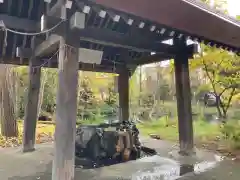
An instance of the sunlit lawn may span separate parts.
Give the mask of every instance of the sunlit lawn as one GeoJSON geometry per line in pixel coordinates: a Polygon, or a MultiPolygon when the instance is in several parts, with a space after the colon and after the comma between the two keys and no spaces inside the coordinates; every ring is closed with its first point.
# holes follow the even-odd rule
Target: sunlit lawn
{"type": "MultiPolygon", "coordinates": [[[[137,124],[138,127],[142,136],[147,136],[150,134],[156,134],[160,135],[161,139],[170,140],[174,140],[172,141],[178,140],[178,127],[177,120],[168,120],[165,118],[163,118],[156,121],[146,122],[142,124],[137,124]]],[[[200,139],[203,141],[211,140],[216,139],[216,137],[221,135],[220,129],[219,125],[215,124],[211,124],[200,120],[196,121],[195,121],[193,125],[195,138],[200,139]]],[[[36,132],[36,137],[40,134],[45,134],[51,136],[53,136],[55,129],[55,125],[53,124],[49,124],[45,122],[38,122],[36,132]]],[[[83,123],[81,124],[97,124],[101,123],[101,120],[86,120],[81,122],[83,123]]],[[[23,131],[23,123],[19,121],[18,124],[20,135],[23,131]]]]}
{"type": "MultiPolygon", "coordinates": [[[[52,135],[54,134],[55,126],[54,124],[48,123],[50,124],[46,124],[43,122],[38,122],[37,125],[36,131],[36,135],[43,133],[47,134],[48,135],[52,135]]],[[[18,121],[19,134],[22,134],[23,130],[23,121],[18,121]]]]}
{"type": "MultiPolygon", "coordinates": [[[[55,126],[56,125],[50,124],[44,124],[40,122],[37,124],[36,133],[36,142],[37,144],[51,140],[52,140],[54,134],[55,126]]],[[[18,128],[19,134],[17,138],[6,138],[1,135],[0,136],[0,147],[7,147],[18,146],[22,144],[23,126],[23,121],[18,121],[18,128]]]]}
{"type": "MultiPolygon", "coordinates": [[[[138,127],[143,135],[155,134],[159,135],[161,139],[169,140],[173,140],[174,141],[178,140],[178,124],[176,120],[167,120],[165,117],[161,119],[154,122],[147,122],[142,124],[138,124],[138,127]]],[[[219,125],[215,124],[210,124],[206,122],[199,120],[194,122],[193,126],[194,130],[194,135],[196,139],[199,139],[203,141],[212,140],[217,139],[215,138],[221,135],[221,134],[219,125]]]]}
{"type": "MultiPolygon", "coordinates": [[[[55,130],[55,126],[54,122],[42,121],[38,121],[36,131],[36,137],[39,134],[44,134],[42,133],[53,136],[55,130]]],[[[86,120],[82,121],[78,121],[78,125],[79,123],[84,124],[98,124],[102,121],[98,120],[86,120]]],[[[22,134],[23,130],[23,121],[18,121],[19,134],[22,134]]]]}
{"type": "MultiPolygon", "coordinates": [[[[146,122],[142,124],[138,124],[138,127],[143,135],[155,134],[160,136],[160,138],[164,140],[168,140],[177,141],[179,136],[178,133],[177,109],[177,107],[176,103],[172,102],[165,102],[162,106],[167,109],[171,111],[172,116],[173,117],[169,119],[165,117],[158,119],[160,120],[154,121],[146,121],[146,122]]],[[[214,107],[204,107],[200,105],[192,104],[192,109],[193,113],[197,116],[192,117],[195,119],[193,125],[194,132],[195,142],[210,143],[212,142],[219,143],[215,141],[222,135],[220,125],[207,122],[204,118],[204,114],[207,115],[217,115],[216,108],[214,107]]],[[[239,109],[230,109],[229,112],[229,116],[235,120],[240,120],[238,115],[237,117],[235,114],[240,113],[239,109]]]]}
{"type": "MultiPolygon", "coordinates": [[[[168,140],[177,141],[179,136],[178,133],[178,129],[177,112],[176,102],[166,102],[161,106],[171,111],[171,117],[168,118],[164,117],[158,120],[154,121],[146,121],[142,124],[137,124],[138,127],[142,136],[147,136],[150,134],[155,134],[159,135],[162,140],[168,140]]],[[[220,126],[217,124],[213,124],[209,123],[204,120],[198,118],[198,120],[195,120],[193,126],[195,139],[200,141],[205,142],[216,140],[216,138],[221,136],[220,126]]],[[[36,134],[36,139],[41,135],[45,135],[53,137],[55,129],[55,125],[50,122],[44,122],[39,121],[37,125],[36,134]]],[[[216,108],[204,108],[198,105],[192,105],[193,112],[198,116],[202,114],[216,114],[216,108]]],[[[103,120],[108,118],[101,118],[95,117],[94,120],[77,120],[77,124],[99,124],[103,122],[103,120]]],[[[19,134],[20,140],[22,135],[23,129],[23,121],[18,120],[19,134]]]]}
{"type": "MultiPolygon", "coordinates": [[[[154,134],[159,135],[162,140],[178,141],[179,134],[178,133],[178,124],[176,119],[168,119],[164,117],[160,119],[155,121],[148,121],[141,124],[137,124],[138,129],[139,128],[141,136],[147,136],[150,134],[154,134]]],[[[217,143],[216,139],[221,136],[220,126],[217,124],[211,124],[206,122],[202,120],[195,120],[193,126],[194,130],[195,142],[202,143],[211,144],[212,142],[217,143]]],[[[42,138],[48,138],[53,139],[55,128],[55,124],[50,122],[43,122],[39,121],[37,124],[36,135],[36,143],[42,143],[42,138]]],[[[20,145],[22,143],[23,121],[18,121],[19,137],[14,139],[7,140],[7,144],[4,137],[0,136],[0,146],[5,147],[13,146],[12,144],[20,145]]],[[[78,121],[78,123],[85,124],[99,124],[102,122],[102,118],[98,120],[90,120],[78,121]]]]}

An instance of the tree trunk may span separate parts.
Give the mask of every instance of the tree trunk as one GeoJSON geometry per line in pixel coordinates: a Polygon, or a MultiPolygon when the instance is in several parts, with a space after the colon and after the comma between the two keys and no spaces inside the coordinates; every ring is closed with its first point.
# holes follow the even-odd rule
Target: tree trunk
{"type": "Polygon", "coordinates": [[[138,105],[141,106],[142,90],[142,66],[140,66],[139,69],[140,70],[139,75],[139,95],[141,95],[137,98],[139,98],[138,101],[138,105]]]}
{"type": "Polygon", "coordinates": [[[0,88],[0,96],[1,118],[1,133],[3,136],[10,137],[17,137],[18,135],[18,129],[17,125],[15,109],[16,99],[15,89],[16,81],[16,77],[14,74],[13,70],[5,66],[1,66],[1,72],[0,81],[1,85],[0,88]]]}
{"type": "Polygon", "coordinates": [[[223,118],[223,115],[221,109],[221,101],[220,96],[217,95],[216,98],[216,106],[218,113],[219,118],[223,118]]]}
{"type": "Polygon", "coordinates": [[[41,109],[43,101],[44,91],[47,78],[47,72],[42,69],[43,73],[42,71],[43,76],[42,76],[40,89],[39,96],[38,106],[37,115],[37,119],[38,119],[41,112],[41,109]]]}

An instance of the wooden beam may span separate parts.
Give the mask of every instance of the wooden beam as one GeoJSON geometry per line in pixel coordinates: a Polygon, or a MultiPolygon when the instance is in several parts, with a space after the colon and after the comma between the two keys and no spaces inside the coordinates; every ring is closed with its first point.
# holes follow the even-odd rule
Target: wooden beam
{"type": "Polygon", "coordinates": [[[187,48],[188,57],[191,58],[195,57],[194,56],[194,54],[198,54],[201,53],[200,45],[196,43],[190,45],[188,45],[187,48]]]}
{"type": "Polygon", "coordinates": [[[175,56],[166,55],[162,54],[153,54],[155,55],[150,55],[141,57],[137,59],[131,60],[131,62],[132,64],[141,65],[155,63],[167,60],[173,59],[175,56]]]}
{"type": "Polygon", "coordinates": [[[57,17],[64,19],[64,16],[67,15],[62,13],[66,13],[64,9],[65,9],[66,0],[57,0],[57,1],[53,6],[47,13],[48,16],[57,17]]]}
{"type": "Polygon", "coordinates": [[[138,66],[133,65],[131,66],[126,67],[129,69],[129,78],[131,78],[134,74],[136,71],[138,66]]]}
{"type": "MultiPolygon", "coordinates": [[[[131,57],[125,57],[128,58],[125,62],[121,62],[124,64],[124,63],[128,66],[127,67],[142,65],[146,64],[155,63],[166,60],[172,59],[176,56],[171,55],[167,55],[160,53],[152,55],[146,55],[142,57],[135,59],[130,58],[131,57]]],[[[90,70],[91,72],[94,68],[91,67],[95,67],[97,71],[99,69],[98,67],[104,67],[103,63],[101,66],[97,65],[90,64],[84,65],[86,63],[79,63],[79,65],[81,70],[87,69],[86,71],[90,70]],[[82,66],[83,65],[83,68],[81,68],[82,66]],[[84,68],[85,67],[87,68],[84,68]]],[[[24,49],[18,48],[17,55],[21,55],[24,58],[28,58],[31,53],[30,53],[29,49],[24,49]]],[[[122,68],[123,67],[117,64],[118,68],[117,66],[116,69],[122,68]]],[[[51,67],[56,68],[56,63],[51,67]]],[[[101,69],[105,70],[104,69],[104,68],[100,68],[101,69]]],[[[111,70],[110,70],[111,73],[113,71],[111,70]]],[[[149,54],[151,53],[147,53],[145,54],[149,54]]],[[[104,61],[104,59],[101,60],[104,61]]],[[[113,70],[113,65],[112,68],[113,70]]],[[[107,65],[105,66],[107,67],[107,65]]],[[[109,68],[105,68],[107,69],[109,68]]],[[[109,70],[107,71],[109,72],[109,70]]]]}
{"type": "MultiPolygon", "coordinates": [[[[193,122],[192,118],[191,99],[191,95],[190,80],[189,73],[188,54],[186,53],[178,53],[174,61],[175,71],[175,77],[176,91],[177,103],[178,119],[179,123],[178,124],[179,134],[180,148],[180,152],[178,152],[182,155],[191,155],[194,153],[193,134],[193,122]]],[[[183,47],[187,48],[185,42],[175,40],[175,46],[183,48],[183,47]]]]}
{"type": "Polygon", "coordinates": [[[131,35],[127,35],[109,30],[105,29],[97,28],[85,28],[87,29],[79,30],[80,40],[95,43],[101,44],[103,45],[117,47],[121,48],[130,49],[139,52],[151,52],[164,53],[170,55],[174,55],[176,50],[175,50],[173,46],[162,43],[158,43],[152,42],[147,39],[139,37],[132,37],[131,35]]]}
{"type": "MultiPolygon", "coordinates": [[[[77,25],[81,23],[84,19],[85,14],[81,13],[75,13],[71,18],[76,19],[72,22],[75,22],[75,24],[69,23],[76,28],[72,29],[75,35],[75,36],[79,36],[80,41],[81,40],[108,46],[119,47],[127,49],[135,50],[138,52],[152,52],[154,51],[159,52],[163,52],[172,54],[175,53],[174,49],[169,45],[162,43],[162,38],[158,34],[142,32],[137,30],[127,34],[124,34],[119,32],[104,28],[90,27],[86,27],[85,29],[82,27],[77,28],[77,25]]],[[[47,19],[46,26],[50,28],[56,25],[56,22],[60,22],[62,19],[55,17],[49,17],[48,15],[47,19]]],[[[62,22],[53,32],[63,36],[65,30],[62,27],[65,22],[62,22]]],[[[74,41],[78,41],[78,38],[74,37],[74,41]]]]}
{"type": "Polygon", "coordinates": [[[35,150],[34,145],[35,147],[35,136],[37,119],[38,109],[39,93],[40,89],[41,77],[41,67],[35,68],[37,61],[36,57],[33,55],[29,63],[29,86],[28,90],[27,103],[25,109],[24,125],[23,142],[23,152],[30,152],[35,150]]]}
{"type": "Polygon", "coordinates": [[[28,18],[22,18],[6,15],[8,14],[0,14],[0,28],[2,28],[7,27],[7,28],[20,30],[28,32],[36,32],[38,30],[37,23],[35,21],[27,19],[28,18]]]}
{"type": "MultiPolygon", "coordinates": [[[[146,55],[142,57],[135,59],[130,58],[125,61],[125,62],[128,66],[132,66],[142,65],[146,64],[155,63],[166,60],[172,59],[176,56],[170,55],[166,55],[162,53],[157,53],[159,54],[150,55],[146,55]]],[[[24,49],[18,48],[17,53],[17,55],[22,56],[20,57],[26,58],[30,57],[31,52],[30,50],[26,48],[24,49]]],[[[192,57],[192,55],[188,56],[191,57],[192,57]]],[[[47,46],[42,46],[45,47],[47,46]]]]}
{"type": "Polygon", "coordinates": [[[173,0],[151,0],[151,3],[147,0],[92,0],[91,1],[106,8],[112,9],[119,10],[123,13],[130,14],[141,18],[146,19],[152,22],[181,31],[185,34],[185,32],[196,36],[197,37],[203,37],[210,40],[224,44],[230,47],[236,48],[240,48],[240,35],[239,31],[240,27],[240,23],[233,18],[226,17],[223,13],[219,16],[219,12],[213,12],[213,10],[207,9],[201,5],[200,6],[200,1],[184,0],[179,1],[173,0]]]}
{"type": "Polygon", "coordinates": [[[34,52],[36,57],[39,57],[48,55],[55,51],[59,48],[59,45],[61,37],[59,35],[53,34],[51,35],[47,38],[48,39],[44,41],[36,47],[35,52],[34,52]]]}
{"type": "MultiPolygon", "coordinates": [[[[101,65],[96,64],[80,63],[78,64],[79,70],[83,71],[98,72],[115,73],[119,73],[119,70],[123,67],[119,65],[118,64],[114,65],[109,65],[99,64],[101,65]]],[[[21,58],[13,58],[15,59],[8,58],[10,59],[4,59],[4,64],[12,64],[22,66],[28,66],[29,64],[28,59],[24,59],[21,64],[20,59],[21,58]]],[[[45,62],[47,61],[39,60],[37,61],[35,66],[40,66],[46,68],[58,68],[58,64],[57,59],[52,59],[51,65],[50,67],[48,63],[45,62]]]]}
{"type": "MultiPolygon", "coordinates": [[[[77,24],[84,24],[81,22],[85,21],[84,15],[81,15],[81,13],[75,13],[76,16],[71,17],[74,19],[75,25],[70,25],[76,27],[72,29],[70,34],[69,38],[76,42],[73,43],[80,45],[80,40],[98,44],[120,48],[128,49],[139,52],[149,52],[164,53],[170,55],[175,55],[177,50],[171,45],[165,44],[160,41],[155,37],[157,36],[147,35],[141,36],[140,33],[134,34],[135,33],[125,34],[119,32],[104,28],[88,27],[84,28],[84,26],[78,26],[80,28],[77,28],[77,24]]],[[[57,24],[55,23],[60,21],[60,18],[48,16],[46,24],[47,27],[52,27],[57,24]]],[[[53,32],[61,36],[65,33],[65,29],[62,27],[67,23],[63,22],[60,26],[55,29],[53,32]]]]}
{"type": "MultiPolygon", "coordinates": [[[[150,38],[147,36],[140,36],[140,34],[134,35],[134,33],[128,34],[119,33],[119,32],[104,28],[89,27],[83,28],[84,26],[80,28],[76,28],[72,29],[70,33],[69,38],[75,41],[75,44],[80,44],[80,40],[103,45],[121,48],[130,49],[134,51],[141,52],[151,52],[164,53],[170,55],[176,54],[176,49],[171,45],[165,44],[160,42],[155,38],[150,38]]],[[[47,27],[53,27],[53,26],[57,24],[55,23],[60,21],[60,19],[55,17],[47,17],[48,20],[46,24],[47,27]]],[[[65,29],[61,26],[64,26],[65,22],[63,22],[60,26],[55,29],[54,32],[55,33],[61,36],[65,33],[65,29]]],[[[78,15],[76,19],[77,23],[75,24],[83,23],[80,21],[84,21],[84,18],[78,15]]]]}
{"type": "Polygon", "coordinates": [[[118,80],[118,84],[119,102],[119,120],[122,121],[128,121],[129,119],[129,77],[130,73],[127,68],[123,68],[119,73],[118,80]]]}
{"type": "MultiPolygon", "coordinates": [[[[117,70],[123,68],[124,62],[121,63],[123,64],[115,63],[105,59],[105,57],[102,57],[101,64],[93,64],[81,62],[79,62],[79,70],[88,71],[106,72],[111,73],[116,73],[119,71],[117,70]]],[[[29,48],[21,48],[19,47],[18,46],[16,55],[18,58],[10,58],[12,57],[6,58],[5,56],[4,61],[4,63],[8,64],[23,65],[27,65],[29,64],[27,60],[27,59],[31,58],[32,50],[29,48]],[[23,60],[20,64],[19,58],[20,58],[24,59],[23,60]]],[[[45,57],[38,60],[38,66],[53,68],[57,68],[58,66],[58,59],[57,61],[56,57],[52,57],[52,55],[48,55],[50,56],[45,56],[45,57]],[[50,63],[46,63],[51,56],[51,65],[48,64],[50,63]]],[[[110,52],[111,52],[112,55],[115,55],[115,51],[112,51],[112,49],[108,49],[105,51],[110,52]]],[[[127,66],[137,66],[134,64],[130,64],[127,66]]]]}
{"type": "Polygon", "coordinates": [[[85,71],[98,72],[113,73],[114,73],[118,74],[121,68],[122,67],[117,65],[113,66],[101,65],[96,65],[83,63],[79,63],[79,70],[85,71]]]}
{"type": "MultiPolygon", "coordinates": [[[[17,47],[16,50],[16,57],[18,57],[22,59],[30,59],[33,53],[33,50],[31,48],[27,48],[17,47]]],[[[19,58],[11,58],[13,57],[9,58],[9,60],[10,58],[12,62],[16,62],[18,65],[17,59],[19,58]]],[[[27,63],[28,63],[28,61],[24,61],[27,63]]],[[[7,59],[8,59],[8,58],[4,58],[7,59]]]]}

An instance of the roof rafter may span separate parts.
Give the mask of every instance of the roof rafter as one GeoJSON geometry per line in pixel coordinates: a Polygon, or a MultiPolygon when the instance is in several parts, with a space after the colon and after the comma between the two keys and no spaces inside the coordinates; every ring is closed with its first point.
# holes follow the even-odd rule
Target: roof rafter
{"type": "Polygon", "coordinates": [[[46,56],[46,55],[51,53],[57,49],[58,49],[61,38],[60,36],[55,34],[51,34],[47,39],[47,40],[44,41],[37,46],[36,47],[35,51],[34,53],[36,57],[45,56],[46,56]]]}
{"type": "Polygon", "coordinates": [[[220,15],[216,15],[217,13],[208,11],[203,8],[199,7],[199,3],[196,2],[192,0],[160,0],[152,0],[150,4],[148,0],[91,0],[92,3],[104,7],[124,13],[130,14],[137,17],[142,18],[149,21],[172,28],[187,35],[192,35],[203,40],[208,40],[216,44],[221,44],[229,48],[229,50],[240,50],[240,36],[239,32],[240,28],[240,23],[220,15]],[[228,32],[224,34],[223,32],[228,32]]]}
{"type": "Polygon", "coordinates": [[[136,37],[123,34],[109,30],[105,29],[95,28],[87,28],[79,31],[80,39],[80,40],[85,41],[101,44],[108,46],[119,47],[134,50],[138,52],[158,52],[165,53],[171,55],[175,54],[175,50],[173,46],[162,43],[149,42],[148,39],[147,39],[140,37],[136,37]]]}
{"type": "MultiPolygon", "coordinates": [[[[118,73],[122,66],[118,65],[113,66],[102,64],[99,65],[97,64],[82,63],[80,61],[79,66],[79,70],[88,71],[102,72],[111,73],[118,73]]],[[[24,58],[24,62],[23,60],[21,64],[19,58],[11,58],[7,59],[5,56],[4,64],[11,64],[25,66],[29,65],[29,62],[27,58],[24,58]]],[[[51,64],[51,66],[49,66],[49,64],[43,61],[38,61],[37,67],[55,68],[59,67],[58,66],[58,61],[56,58],[51,64]]]]}
{"type": "Polygon", "coordinates": [[[8,15],[6,14],[0,14],[0,28],[6,28],[4,27],[11,29],[15,29],[24,31],[29,32],[35,32],[41,29],[38,28],[38,27],[36,22],[32,20],[8,15]]]}

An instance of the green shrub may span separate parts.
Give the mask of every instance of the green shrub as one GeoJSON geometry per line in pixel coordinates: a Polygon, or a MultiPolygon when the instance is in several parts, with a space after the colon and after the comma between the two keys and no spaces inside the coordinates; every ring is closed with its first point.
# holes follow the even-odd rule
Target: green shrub
{"type": "Polygon", "coordinates": [[[237,110],[233,112],[233,114],[232,118],[238,120],[240,120],[240,111],[238,110],[237,110]]]}
{"type": "Polygon", "coordinates": [[[232,121],[234,120],[227,122],[226,124],[222,125],[221,129],[221,133],[222,133],[224,139],[229,140],[230,140],[234,148],[239,149],[240,149],[240,121],[232,121]]]}

